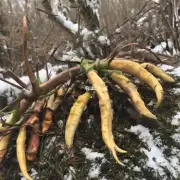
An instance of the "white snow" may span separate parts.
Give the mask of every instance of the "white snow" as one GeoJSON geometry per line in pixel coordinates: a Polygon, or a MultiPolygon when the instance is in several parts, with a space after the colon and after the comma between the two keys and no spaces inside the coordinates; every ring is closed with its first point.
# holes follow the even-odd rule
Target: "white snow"
{"type": "Polygon", "coordinates": [[[67,52],[63,52],[62,60],[65,61],[78,62],[82,61],[81,60],[77,55],[77,53],[78,52],[74,51],[71,50],[67,52]]]}
{"type": "Polygon", "coordinates": [[[173,66],[168,65],[164,64],[159,66],[162,70],[167,71],[173,69],[173,66]]]}
{"type": "Polygon", "coordinates": [[[122,29],[123,28],[117,28],[115,31],[115,33],[120,33],[122,29]]]}
{"type": "Polygon", "coordinates": [[[152,52],[157,53],[168,55],[172,56],[170,55],[172,54],[168,51],[167,50],[167,44],[169,48],[173,51],[172,55],[176,55],[180,54],[180,52],[176,49],[175,48],[173,42],[169,39],[168,38],[167,42],[162,42],[154,47],[155,48],[151,49],[152,52]]]}
{"type": "Polygon", "coordinates": [[[92,31],[90,31],[86,28],[83,28],[81,31],[81,36],[83,37],[83,41],[89,41],[89,38],[94,37],[95,39],[95,37],[92,31]]]}
{"type": "Polygon", "coordinates": [[[107,178],[103,177],[98,180],[109,180],[107,178]]]}
{"type": "Polygon", "coordinates": [[[169,53],[166,51],[166,46],[167,46],[165,42],[161,42],[158,46],[157,44],[152,50],[151,48],[152,52],[157,53],[161,53],[162,55],[165,51],[166,53],[165,54],[169,53]]]}
{"type": "Polygon", "coordinates": [[[90,169],[88,174],[89,178],[98,178],[99,177],[101,166],[100,168],[99,164],[93,163],[91,168],[90,169]]]}
{"type": "Polygon", "coordinates": [[[178,67],[172,70],[174,71],[171,73],[177,76],[180,76],[180,67],[178,67]]]}
{"type": "Polygon", "coordinates": [[[71,166],[70,165],[68,172],[68,174],[64,175],[64,180],[72,180],[73,176],[74,173],[75,175],[75,169],[71,166]]]}
{"type": "Polygon", "coordinates": [[[104,154],[96,152],[93,152],[92,149],[86,148],[87,147],[81,149],[81,151],[85,154],[86,158],[87,159],[93,161],[97,158],[104,158],[104,154]]]}
{"type": "MultiPolygon", "coordinates": [[[[70,30],[73,34],[77,34],[80,29],[80,34],[83,39],[83,44],[82,42],[83,47],[91,58],[95,59],[95,55],[93,54],[89,45],[89,43],[92,38],[97,39],[97,38],[101,45],[109,45],[110,43],[109,39],[105,36],[101,36],[98,39],[97,35],[97,32],[99,32],[99,29],[95,30],[95,32],[89,30],[85,27],[82,27],[76,23],[73,22],[62,12],[63,6],[58,0],[53,0],[55,1],[51,1],[51,4],[52,12],[55,16],[58,21],[65,27],[70,30]],[[60,5],[61,11],[59,8],[60,5]]],[[[100,3],[100,1],[98,0],[86,0],[86,5],[90,7],[91,8],[93,13],[99,18],[99,14],[98,11],[100,3]]],[[[66,59],[70,57],[64,56],[63,58],[66,59]]]]}
{"type": "Polygon", "coordinates": [[[137,172],[141,172],[141,168],[137,166],[136,165],[133,169],[133,171],[137,172]]]}
{"type": "Polygon", "coordinates": [[[173,118],[171,122],[171,124],[175,126],[179,126],[180,124],[180,112],[178,112],[173,118]]]}
{"type": "MultiPolygon", "coordinates": [[[[38,173],[33,167],[31,170],[31,171],[30,175],[29,173],[30,177],[35,178],[37,177],[38,173]]],[[[21,177],[22,175],[21,180],[27,180],[27,179],[23,177],[22,173],[19,173],[19,174],[21,177]]]]}
{"type": "Polygon", "coordinates": [[[53,146],[54,143],[56,139],[56,136],[55,136],[51,137],[51,138],[46,147],[46,149],[48,149],[52,146],[53,146]]]}
{"type": "Polygon", "coordinates": [[[109,39],[105,36],[102,36],[102,35],[98,37],[98,42],[99,40],[100,44],[105,45],[110,45],[110,43],[109,39]]]}
{"type": "Polygon", "coordinates": [[[102,163],[103,165],[106,161],[105,157],[104,159],[104,154],[96,152],[93,152],[93,150],[89,148],[84,147],[84,148],[81,149],[81,150],[85,155],[87,160],[91,161],[91,166],[89,170],[88,177],[91,178],[98,178],[101,172],[101,169],[102,163]],[[102,160],[99,162],[100,161],[96,162],[97,159],[102,160]]]}
{"type": "Polygon", "coordinates": [[[170,137],[175,141],[175,142],[180,143],[180,133],[175,133],[175,134],[170,137]]]}
{"type": "Polygon", "coordinates": [[[58,0],[49,1],[51,2],[52,13],[56,16],[57,20],[60,20],[58,21],[62,24],[74,34],[76,34],[78,31],[78,24],[73,23],[72,21],[68,20],[68,18],[64,16],[64,15],[61,11],[60,12],[58,8],[59,6],[59,2],[58,0]]]}
{"type": "Polygon", "coordinates": [[[151,0],[154,2],[159,3],[159,0],[151,0]]]}
{"type": "Polygon", "coordinates": [[[166,175],[165,169],[168,169],[171,174],[174,178],[177,178],[179,174],[179,170],[178,172],[177,169],[180,169],[180,166],[174,166],[174,164],[179,164],[179,159],[178,162],[175,162],[176,159],[174,158],[173,164],[168,158],[167,159],[164,153],[163,155],[163,147],[162,149],[155,145],[158,143],[156,142],[157,140],[153,138],[152,134],[149,131],[149,129],[141,125],[136,125],[138,126],[131,126],[130,131],[139,136],[137,137],[144,142],[143,143],[147,146],[147,149],[143,148],[140,149],[140,151],[145,153],[148,158],[147,165],[149,167],[153,169],[154,169],[155,172],[162,177],[165,177],[166,175]]]}
{"type": "Polygon", "coordinates": [[[144,16],[142,17],[137,21],[137,25],[140,26],[141,26],[145,19],[146,21],[147,17],[145,16],[144,16]]]}
{"type": "Polygon", "coordinates": [[[99,11],[100,5],[100,1],[98,0],[86,0],[87,7],[88,6],[89,6],[94,14],[97,16],[98,20],[100,20],[99,11]]]}

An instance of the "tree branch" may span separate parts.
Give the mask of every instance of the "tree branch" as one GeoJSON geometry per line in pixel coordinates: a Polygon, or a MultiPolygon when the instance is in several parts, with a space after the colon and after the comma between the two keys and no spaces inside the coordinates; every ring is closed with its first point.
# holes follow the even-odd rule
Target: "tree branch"
{"type": "Polygon", "coordinates": [[[16,81],[20,86],[26,89],[27,87],[27,86],[23,81],[22,82],[20,78],[9,69],[7,70],[2,74],[4,74],[9,75],[12,79],[16,81]]]}
{"type": "Polygon", "coordinates": [[[32,85],[32,87],[36,94],[39,94],[40,92],[40,90],[38,82],[32,70],[32,68],[29,64],[28,59],[28,54],[27,45],[28,33],[27,35],[28,30],[26,16],[24,16],[23,19],[23,25],[24,41],[23,46],[24,58],[24,62],[28,76],[32,85]]]}
{"type": "Polygon", "coordinates": [[[20,89],[20,90],[24,89],[20,86],[8,81],[3,78],[0,77],[0,80],[6,83],[12,85],[10,86],[15,86],[13,87],[20,89]]]}

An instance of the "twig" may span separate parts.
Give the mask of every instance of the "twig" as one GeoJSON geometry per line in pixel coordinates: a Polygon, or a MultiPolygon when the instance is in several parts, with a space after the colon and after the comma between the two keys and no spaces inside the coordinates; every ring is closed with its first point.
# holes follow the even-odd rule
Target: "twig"
{"type": "Polygon", "coordinates": [[[28,31],[27,27],[27,23],[26,16],[24,16],[23,19],[23,25],[24,41],[23,46],[24,58],[24,62],[26,69],[28,75],[32,85],[32,87],[36,94],[39,94],[40,90],[39,85],[35,76],[32,70],[32,68],[29,64],[28,59],[27,42],[28,37],[27,33],[28,31]]]}
{"type": "Polygon", "coordinates": [[[15,74],[9,69],[4,73],[2,74],[7,74],[8,75],[13,79],[22,87],[26,89],[27,87],[27,85],[15,74]]]}
{"type": "Polygon", "coordinates": [[[137,17],[147,5],[149,3],[146,2],[140,10],[134,15],[133,15],[124,21],[119,27],[123,26],[125,24],[132,19],[136,19],[134,18],[137,17]]]}
{"type": "Polygon", "coordinates": [[[36,75],[39,82],[41,83],[39,74],[38,65],[36,63],[36,75]]]}
{"type": "Polygon", "coordinates": [[[24,89],[22,87],[13,83],[8,81],[3,78],[0,77],[0,80],[8,84],[10,84],[10,85],[15,87],[21,90],[24,89]]]}
{"type": "Polygon", "coordinates": [[[58,15],[54,15],[50,13],[46,12],[46,11],[39,8],[37,8],[35,9],[46,14],[49,16],[56,16],[58,15]]]}
{"type": "Polygon", "coordinates": [[[48,81],[50,77],[49,74],[47,64],[46,62],[45,68],[46,72],[47,79],[48,81]]]}
{"type": "Polygon", "coordinates": [[[80,61],[76,61],[66,60],[65,61],[60,59],[58,59],[54,57],[55,60],[64,64],[80,64],[81,62],[80,61]]]}
{"type": "Polygon", "coordinates": [[[115,58],[115,57],[120,51],[129,46],[136,45],[138,45],[138,43],[130,43],[126,45],[125,45],[119,49],[118,50],[119,44],[118,42],[118,44],[110,54],[107,58],[107,60],[111,60],[115,58]]]}
{"type": "Polygon", "coordinates": [[[44,45],[46,41],[49,37],[53,30],[55,26],[55,23],[53,26],[46,37],[42,44],[42,47],[44,45]]]}
{"type": "MultiPolygon", "coordinates": [[[[2,109],[1,108],[0,113],[4,113],[3,112],[13,108],[15,105],[16,104],[21,100],[23,99],[24,95],[22,94],[20,94],[15,100],[2,109]]],[[[1,114],[0,116],[1,118],[1,114]]]]}
{"type": "Polygon", "coordinates": [[[144,47],[138,43],[135,44],[135,45],[141,48],[146,50],[155,56],[157,60],[161,63],[163,63],[161,59],[156,55],[157,54],[153,52],[149,49],[145,47],[144,47]]]}

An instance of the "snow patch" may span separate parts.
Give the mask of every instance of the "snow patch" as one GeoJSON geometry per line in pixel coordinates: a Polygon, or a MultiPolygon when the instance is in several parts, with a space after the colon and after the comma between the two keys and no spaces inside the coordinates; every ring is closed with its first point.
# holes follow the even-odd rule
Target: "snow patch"
{"type": "Polygon", "coordinates": [[[104,164],[106,161],[105,157],[104,159],[104,154],[96,152],[93,152],[92,149],[86,148],[87,147],[81,149],[81,151],[85,154],[86,158],[86,159],[91,161],[91,165],[88,175],[89,178],[98,178],[101,172],[101,168],[102,164],[104,164]],[[102,160],[97,162],[96,161],[97,159],[102,160]]]}
{"type": "Polygon", "coordinates": [[[139,27],[143,24],[142,23],[148,18],[146,16],[142,17],[137,21],[138,28],[139,27]]]}
{"type": "Polygon", "coordinates": [[[168,65],[164,64],[159,66],[162,70],[167,71],[173,69],[173,66],[168,65]]]}
{"type": "Polygon", "coordinates": [[[54,0],[49,2],[51,2],[52,13],[56,16],[56,18],[57,20],[68,29],[74,34],[76,34],[78,32],[79,26],[79,25],[74,23],[71,21],[66,17],[64,15],[61,11],[60,12],[58,8],[59,6],[59,0],[54,0]]]}
{"type": "Polygon", "coordinates": [[[74,168],[70,166],[67,174],[65,175],[64,176],[64,180],[72,180],[73,178],[73,174],[75,174],[75,169],[74,168]]]}
{"type": "Polygon", "coordinates": [[[158,3],[159,3],[159,0],[152,0],[153,2],[158,3]]]}
{"type": "Polygon", "coordinates": [[[180,112],[178,112],[173,118],[171,122],[171,124],[175,126],[179,126],[180,124],[180,112]]]}
{"type": "Polygon", "coordinates": [[[105,45],[110,45],[110,43],[109,39],[105,36],[102,36],[102,35],[98,37],[98,42],[99,40],[100,44],[105,45]]]}
{"type": "MultiPolygon", "coordinates": [[[[37,177],[38,173],[33,167],[31,170],[31,173],[29,174],[30,176],[31,177],[35,179],[37,177]]],[[[27,180],[27,179],[23,177],[22,173],[19,173],[19,174],[21,177],[22,175],[21,180],[27,180]]]]}
{"type": "Polygon", "coordinates": [[[171,54],[168,50],[167,52],[167,48],[170,48],[172,51],[172,55],[177,55],[180,53],[179,51],[175,49],[173,42],[169,39],[168,38],[167,42],[162,42],[154,47],[155,48],[151,49],[152,52],[157,53],[168,55],[171,55],[171,54]]]}
{"type": "Polygon", "coordinates": [[[88,6],[89,6],[94,14],[97,16],[98,20],[100,20],[99,11],[100,5],[100,1],[98,0],[86,0],[87,7],[88,6]]]}
{"type": "MultiPolygon", "coordinates": [[[[180,166],[174,166],[174,164],[179,164],[179,159],[178,162],[175,162],[175,157],[173,163],[169,160],[168,160],[163,152],[164,148],[160,148],[156,146],[157,142],[156,141],[151,134],[148,128],[145,127],[141,125],[136,125],[138,126],[131,126],[130,131],[131,132],[139,136],[137,137],[144,142],[147,146],[147,149],[143,148],[140,149],[140,151],[145,153],[148,158],[147,165],[149,167],[153,169],[156,173],[157,174],[163,177],[166,177],[166,173],[165,170],[168,170],[174,178],[177,178],[179,174],[179,171],[176,170],[180,168],[180,166]]],[[[159,142],[158,143],[159,145],[159,142]]],[[[161,142],[160,143],[161,145],[161,142]]]]}
{"type": "Polygon", "coordinates": [[[53,136],[48,143],[46,147],[46,149],[48,149],[52,146],[53,146],[56,139],[56,136],[53,136]]]}
{"type": "Polygon", "coordinates": [[[104,154],[96,152],[93,152],[92,149],[86,148],[87,147],[81,149],[81,151],[85,154],[86,158],[87,159],[91,161],[97,160],[95,159],[97,158],[104,158],[104,154]]]}
{"type": "Polygon", "coordinates": [[[77,55],[77,52],[71,50],[67,52],[64,52],[63,57],[62,55],[62,60],[65,61],[78,62],[82,61],[81,60],[77,55]]]}
{"type": "Polygon", "coordinates": [[[175,133],[175,134],[170,137],[175,141],[175,142],[180,143],[180,133],[175,133]]]}
{"type": "Polygon", "coordinates": [[[174,69],[172,73],[173,74],[177,76],[180,76],[180,67],[178,67],[174,69]]]}
{"type": "Polygon", "coordinates": [[[88,174],[89,178],[98,178],[100,173],[101,166],[99,164],[93,163],[91,168],[90,169],[88,174]]]}
{"type": "Polygon", "coordinates": [[[157,45],[152,49],[151,48],[152,52],[157,53],[159,53],[164,54],[164,53],[167,54],[168,52],[166,50],[166,46],[167,46],[166,42],[161,42],[161,43],[157,45]],[[167,53],[165,53],[165,52],[166,52],[167,53]]]}
{"type": "Polygon", "coordinates": [[[141,168],[137,166],[136,165],[133,169],[133,171],[137,172],[141,172],[141,168]]]}
{"type": "Polygon", "coordinates": [[[109,180],[107,178],[103,177],[98,180],[109,180]]]}

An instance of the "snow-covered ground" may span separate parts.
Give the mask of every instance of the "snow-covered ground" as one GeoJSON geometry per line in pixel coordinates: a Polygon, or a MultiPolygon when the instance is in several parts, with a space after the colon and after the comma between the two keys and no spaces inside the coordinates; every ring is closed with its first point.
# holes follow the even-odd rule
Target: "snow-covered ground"
{"type": "MultiPolygon", "coordinates": [[[[152,168],[157,177],[161,177],[162,179],[167,180],[168,179],[166,170],[167,171],[168,170],[171,175],[175,178],[178,178],[180,174],[180,154],[175,154],[169,157],[166,156],[164,152],[170,147],[165,146],[160,138],[155,138],[152,136],[156,134],[151,134],[149,129],[141,125],[136,125],[138,126],[132,126],[129,131],[137,135],[139,139],[143,142],[146,147],[147,148],[141,148],[140,151],[146,154],[147,158],[146,164],[147,168],[152,168]]],[[[176,135],[176,139],[175,136],[173,139],[178,141],[178,137],[176,135]]],[[[176,151],[177,151],[177,149],[173,149],[176,151]]]]}
{"type": "Polygon", "coordinates": [[[104,154],[96,152],[95,153],[92,149],[86,148],[82,148],[82,150],[81,150],[85,155],[86,159],[90,161],[91,166],[89,170],[88,176],[90,177],[88,178],[98,178],[100,174],[101,170],[102,163],[103,165],[106,161],[105,156],[104,158],[104,154]],[[97,159],[101,160],[97,162],[96,161],[97,159]]]}

